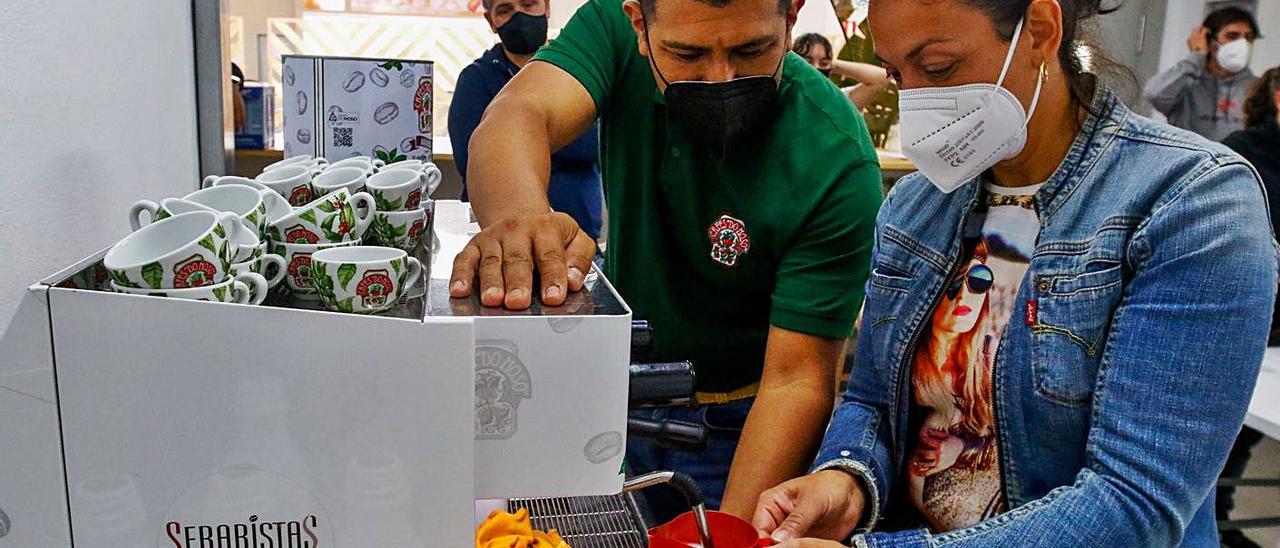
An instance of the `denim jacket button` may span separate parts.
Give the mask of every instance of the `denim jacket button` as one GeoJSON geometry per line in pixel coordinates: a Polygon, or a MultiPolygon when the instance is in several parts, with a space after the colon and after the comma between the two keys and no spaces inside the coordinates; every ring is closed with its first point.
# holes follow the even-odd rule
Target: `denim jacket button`
{"type": "Polygon", "coordinates": [[[840,452],[840,456],[846,458],[851,456],[851,452],[847,450],[844,450],[840,452]]]}
{"type": "Polygon", "coordinates": [[[1039,292],[1044,293],[1050,291],[1051,287],[1051,283],[1047,280],[1042,279],[1038,281],[1037,288],[1039,292]]]}

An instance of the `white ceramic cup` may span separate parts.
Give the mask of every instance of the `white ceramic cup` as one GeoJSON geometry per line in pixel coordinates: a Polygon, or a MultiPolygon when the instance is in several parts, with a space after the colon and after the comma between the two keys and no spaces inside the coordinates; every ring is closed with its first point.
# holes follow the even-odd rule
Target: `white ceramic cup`
{"type": "Polygon", "coordinates": [[[230,234],[229,239],[231,257],[229,261],[234,264],[249,261],[259,256],[265,251],[263,239],[259,237],[257,230],[237,230],[230,234]]]}
{"type": "Polygon", "coordinates": [[[178,214],[196,211],[217,212],[211,208],[200,204],[188,202],[180,198],[166,198],[157,203],[150,200],[139,200],[132,205],[128,213],[128,218],[132,231],[136,231],[143,227],[152,223],[178,214]]]}
{"type": "Polygon", "coordinates": [[[387,165],[382,171],[393,170],[391,169],[416,171],[425,175],[427,179],[426,188],[424,192],[424,197],[428,197],[434,193],[438,188],[442,182],[443,176],[440,170],[434,163],[421,160],[406,160],[387,165]]]}
{"type": "Polygon", "coordinates": [[[321,302],[331,310],[350,313],[370,314],[382,312],[396,306],[409,287],[416,284],[423,272],[422,263],[402,250],[388,247],[367,246],[331,248],[318,251],[311,256],[311,276],[321,302]]]}
{"type": "Polygon", "coordinates": [[[326,169],[331,169],[343,167],[357,167],[369,172],[376,172],[382,168],[385,164],[382,160],[369,157],[370,156],[356,156],[337,161],[328,165],[326,169]]]}
{"type": "Polygon", "coordinates": [[[361,239],[338,243],[316,244],[300,244],[276,242],[271,243],[271,253],[284,257],[286,274],[285,279],[286,285],[294,296],[304,299],[318,299],[311,275],[311,256],[321,250],[334,247],[357,246],[361,245],[361,239]]]}
{"type": "Polygon", "coordinates": [[[249,271],[239,273],[232,278],[220,283],[196,288],[178,289],[165,289],[153,290],[125,287],[112,282],[111,287],[115,292],[130,294],[240,304],[259,305],[265,300],[269,289],[268,282],[264,276],[249,271]]]}
{"type": "Polygon", "coordinates": [[[243,185],[223,185],[196,191],[184,196],[183,200],[206,206],[217,211],[230,212],[235,214],[241,218],[245,225],[258,234],[263,234],[266,226],[268,214],[265,197],[274,193],[268,190],[259,190],[243,185]]]}
{"type": "Polygon", "coordinates": [[[324,195],[344,187],[349,193],[354,194],[365,191],[365,186],[369,172],[357,167],[332,167],[320,173],[312,179],[312,187],[317,194],[324,195]]]}
{"type": "Polygon", "coordinates": [[[283,159],[267,166],[263,168],[263,172],[274,170],[283,167],[299,165],[305,165],[309,167],[322,167],[329,162],[323,157],[315,157],[308,155],[299,155],[283,159]]]}
{"type": "Polygon", "coordinates": [[[433,164],[429,170],[393,169],[383,171],[369,178],[366,184],[369,193],[380,211],[396,211],[419,209],[423,196],[429,196],[435,187],[431,186],[432,177],[435,177],[435,186],[439,185],[439,171],[433,164]]]}
{"type": "Polygon", "coordinates": [[[311,182],[314,175],[320,172],[320,169],[309,165],[294,165],[281,167],[261,173],[255,180],[280,194],[287,200],[290,205],[297,207],[309,203],[313,197],[311,182]]]}
{"type": "Polygon", "coordinates": [[[292,213],[269,223],[267,230],[269,239],[276,242],[305,243],[334,243],[361,238],[372,222],[375,210],[373,198],[366,192],[351,194],[344,188],[340,188],[302,207],[295,208],[292,213]]]}
{"type": "Polygon", "coordinates": [[[222,177],[210,176],[204,180],[203,187],[208,188],[212,186],[237,185],[246,186],[262,191],[271,191],[261,193],[265,205],[267,209],[267,216],[268,220],[279,217],[288,213],[292,206],[278,192],[274,192],[271,188],[253,179],[235,176],[226,176],[222,177]]]}
{"type": "Polygon", "coordinates": [[[229,236],[238,230],[246,230],[236,214],[205,211],[192,211],[157,221],[130,234],[110,249],[102,261],[112,280],[122,287],[144,289],[179,289],[216,284],[226,280],[230,265],[229,236]]]}
{"type": "Polygon", "coordinates": [[[427,213],[423,208],[404,211],[376,211],[374,220],[370,226],[370,233],[379,245],[393,247],[411,252],[418,247],[427,219],[427,213]]]}

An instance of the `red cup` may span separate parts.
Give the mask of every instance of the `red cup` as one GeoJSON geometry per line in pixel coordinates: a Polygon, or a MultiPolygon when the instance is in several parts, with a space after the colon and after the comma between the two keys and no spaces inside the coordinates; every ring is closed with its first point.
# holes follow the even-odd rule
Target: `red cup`
{"type": "MultiPolygon", "coordinates": [[[[733,515],[715,511],[707,511],[706,516],[716,548],[761,548],[775,545],[773,539],[763,536],[749,523],[733,515]]],[[[650,548],[701,548],[701,541],[693,512],[686,512],[670,522],[649,530],[650,548]]]]}

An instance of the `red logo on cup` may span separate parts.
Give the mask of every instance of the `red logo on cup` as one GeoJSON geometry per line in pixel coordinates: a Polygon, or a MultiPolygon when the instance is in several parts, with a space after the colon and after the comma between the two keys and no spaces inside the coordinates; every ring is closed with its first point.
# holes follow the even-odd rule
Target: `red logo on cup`
{"type": "Polygon", "coordinates": [[[407,231],[407,237],[411,240],[418,238],[424,229],[424,222],[421,220],[416,220],[407,231]]]}
{"type": "Polygon", "coordinates": [[[724,214],[707,229],[712,244],[710,255],[713,260],[727,267],[734,267],[739,257],[750,251],[751,243],[742,221],[724,214]]]}
{"type": "Polygon", "coordinates": [[[310,187],[306,185],[302,185],[292,189],[289,198],[289,202],[292,206],[299,207],[306,205],[312,200],[312,193],[310,187]]]}
{"type": "Polygon", "coordinates": [[[286,229],[286,241],[290,243],[301,244],[315,244],[319,243],[319,236],[307,229],[301,225],[295,225],[286,229]]]}
{"type": "Polygon", "coordinates": [[[217,275],[217,267],[204,259],[201,255],[196,254],[175,265],[174,270],[174,287],[179,289],[201,287],[215,283],[217,275]]]}
{"type": "Polygon", "coordinates": [[[410,210],[419,208],[422,194],[421,190],[414,190],[406,199],[404,207],[406,210],[410,210]]]}
{"type": "Polygon", "coordinates": [[[373,308],[385,306],[390,295],[394,289],[392,280],[386,270],[371,270],[366,273],[356,288],[357,295],[361,297],[363,306],[367,308],[373,308]]]}
{"type": "Polygon", "coordinates": [[[288,273],[298,288],[308,288],[313,286],[311,275],[311,261],[310,254],[302,253],[297,253],[288,266],[288,273]]]}

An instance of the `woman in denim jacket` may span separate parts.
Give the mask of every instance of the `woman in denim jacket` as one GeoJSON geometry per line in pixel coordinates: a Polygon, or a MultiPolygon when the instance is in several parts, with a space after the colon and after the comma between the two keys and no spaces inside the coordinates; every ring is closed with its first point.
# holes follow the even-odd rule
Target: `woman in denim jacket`
{"type": "Polygon", "coordinates": [[[857,546],[1078,546],[1083,547],[1218,546],[1212,488],[1246,412],[1265,347],[1277,282],[1277,255],[1259,176],[1241,157],[1198,136],[1135,115],[1083,70],[1074,38],[1080,23],[1099,12],[1099,0],[871,0],[870,17],[878,52],[902,86],[903,150],[922,170],[894,187],[879,214],[873,263],[852,378],[823,442],[813,473],[763,493],[754,522],[789,548],[827,548],[850,540],[857,546]]]}

